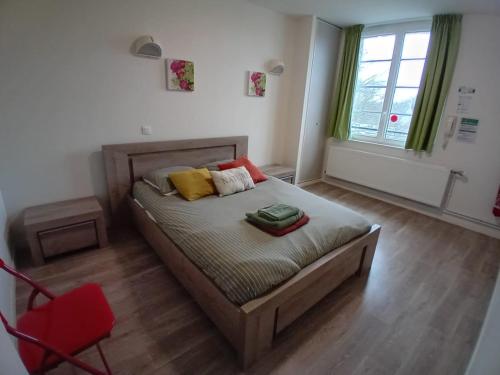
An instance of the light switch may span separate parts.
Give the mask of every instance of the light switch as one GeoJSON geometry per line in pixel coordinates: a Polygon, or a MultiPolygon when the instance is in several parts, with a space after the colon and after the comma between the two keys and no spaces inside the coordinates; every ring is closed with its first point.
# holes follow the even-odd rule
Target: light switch
{"type": "Polygon", "coordinates": [[[141,126],[141,134],[144,135],[151,135],[152,133],[152,127],[150,126],[141,126]]]}

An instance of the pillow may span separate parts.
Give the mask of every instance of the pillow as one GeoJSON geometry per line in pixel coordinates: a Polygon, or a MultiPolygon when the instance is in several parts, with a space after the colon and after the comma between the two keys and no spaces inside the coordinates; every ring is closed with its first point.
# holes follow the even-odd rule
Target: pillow
{"type": "Polygon", "coordinates": [[[218,165],[227,163],[232,162],[235,160],[233,159],[226,159],[224,160],[220,160],[212,162],[207,163],[200,166],[197,168],[206,168],[210,171],[219,171],[219,169],[218,165]]]}
{"type": "Polygon", "coordinates": [[[179,193],[187,200],[192,201],[201,198],[205,196],[214,194],[215,190],[212,178],[209,171],[205,167],[200,169],[196,169],[184,171],[170,173],[169,178],[179,193]]]}
{"type": "Polygon", "coordinates": [[[267,176],[257,167],[246,157],[242,157],[233,161],[234,162],[219,164],[218,166],[220,170],[225,170],[239,167],[244,166],[248,171],[252,178],[255,184],[256,183],[268,180],[267,179],[267,176]]]}
{"type": "Polygon", "coordinates": [[[160,194],[165,195],[175,194],[175,188],[169,179],[169,174],[173,172],[183,171],[188,170],[193,170],[194,168],[187,166],[173,166],[171,167],[154,170],[147,173],[143,176],[143,181],[145,182],[157,190],[160,194]]]}
{"type": "Polygon", "coordinates": [[[243,166],[241,167],[235,168],[222,171],[210,171],[214,183],[216,188],[219,193],[219,196],[224,196],[229,195],[251,189],[255,188],[254,182],[247,169],[243,166]]]}

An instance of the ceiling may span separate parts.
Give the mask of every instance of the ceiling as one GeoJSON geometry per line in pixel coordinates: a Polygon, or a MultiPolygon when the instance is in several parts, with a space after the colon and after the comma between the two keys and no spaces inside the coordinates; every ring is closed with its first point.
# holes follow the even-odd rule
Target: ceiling
{"type": "Polygon", "coordinates": [[[299,15],[314,15],[340,26],[344,26],[361,23],[368,24],[381,23],[391,21],[428,17],[435,14],[454,13],[460,13],[465,14],[469,13],[490,14],[500,15],[500,0],[248,0],[254,3],[286,14],[299,15]]]}

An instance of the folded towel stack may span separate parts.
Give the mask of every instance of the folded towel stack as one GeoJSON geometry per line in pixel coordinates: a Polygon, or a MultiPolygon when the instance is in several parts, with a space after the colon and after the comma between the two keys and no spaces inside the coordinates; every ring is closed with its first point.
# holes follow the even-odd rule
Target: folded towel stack
{"type": "Polygon", "coordinates": [[[271,221],[279,221],[291,217],[300,213],[299,209],[295,207],[283,204],[276,204],[258,210],[258,215],[261,217],[271,221]]]}
{"type": "Polygon", "coordinates": [[[309,217],[301,210],[295,207],[283,204],[276,204],[258,210],[256,213],[246,213],[246,219],[252,224],[272,235],[277,236],[282,236],[295,230],[306,224],[309,220],[309,217]]]}

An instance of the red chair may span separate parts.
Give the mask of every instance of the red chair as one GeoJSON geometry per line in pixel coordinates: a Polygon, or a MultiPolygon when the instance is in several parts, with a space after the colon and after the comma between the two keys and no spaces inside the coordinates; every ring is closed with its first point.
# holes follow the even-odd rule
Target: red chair
{"type": "Polygon", "coordinates": [[[110,370],[99,343],[103,339],[110,336],[115,320],[114,315],[99,285],[95,284],[86,284],[60,296],[56,296],[26,276],[8,266],[0,258],[0,268],[31,285],[33,289],[29,298],[27,310],[17,321],[17,329],[10,326],[0,311],[0,317],[5,328],[8,333],[18,338],[19,355],[30,374],[42,374],[66,361],[91,374],[98,375],[112,374],[110,370]],[[106,373],[86,364],[73,356],[94,345],[96,346],[106,369],[106,373]],[[34,301],[39,292],[50,300],[46,303],[34,308],[34,301]]]}

